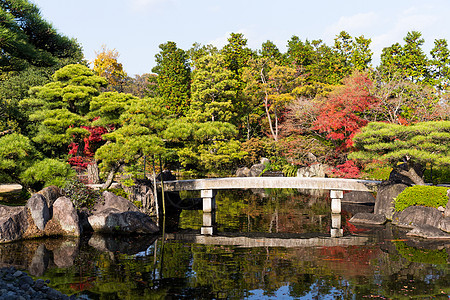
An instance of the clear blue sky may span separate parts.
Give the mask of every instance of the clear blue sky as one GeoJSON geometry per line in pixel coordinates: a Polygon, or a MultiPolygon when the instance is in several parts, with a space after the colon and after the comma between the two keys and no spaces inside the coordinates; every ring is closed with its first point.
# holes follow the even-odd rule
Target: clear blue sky
{"type": "Polygon", "coordinates": [[[209,0],[32,0],[41,10],[42,16],[48,21],[62,34],[76,39],[83,47],[86,59],[92,61],[104,44],[109,49],[116,49],[120,55],[119,59],[128,75],[150,73],[155,63],[155,56],[159,51],[159,45],[168,41],[175,41],[180,49],[188,50],[195,41],[204,45],[212,44],[220,48],[224,46],[231,32],[243,33],[251,49],[260,49],[262,43],[271,39],[284,53],[288,40],[295,34],[303,40],[322,39],[326,44],[331,46],[334,38],[340,31],[345,30],[353,37],[363,35],[368,38],[372,39],[371,48],[374,53],[373,60],[374,65],[378,65],[381,49],[397,42],[403,43],[403,39],[408,31],[416,30],[421,32],[425,40],[424,50],[429,54],[435,39],[444,38],[450,42],[450,0],[381,0],[375,1],[353,0],[209,0]]]}

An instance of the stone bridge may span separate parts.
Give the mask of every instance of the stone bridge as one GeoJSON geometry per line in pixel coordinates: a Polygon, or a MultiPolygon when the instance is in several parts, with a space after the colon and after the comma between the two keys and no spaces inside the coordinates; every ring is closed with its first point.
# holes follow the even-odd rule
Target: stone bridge
{"type": "Polygon", "coordinates": [[[340,221],[341,205],[341,201],[344,191],[375,191],[380,181],[362,180],[356,179],[322,178],[290,177],[230,177],[228,178],[214,178],[185,180],[167,181],[163,183],[165,192],[166,191],[200,190],[203,201],[203,225],[201,229],[201,234],[210,235],[214,234],[215,216],[215,211],[216,207],[215,200],[216,191],[226,189],[253,189],[276,188],[307,189],[318,189],[330,191],[332,219],[331,237],[337,237],[342,236],[342,231],[340,221]]]}

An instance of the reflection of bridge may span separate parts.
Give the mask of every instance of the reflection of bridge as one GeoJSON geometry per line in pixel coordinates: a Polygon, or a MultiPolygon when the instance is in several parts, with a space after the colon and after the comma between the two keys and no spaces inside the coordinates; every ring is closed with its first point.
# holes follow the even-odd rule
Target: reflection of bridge
{"type": "Polygon", "coordinates": [[[368,241],[368,237],[358,236],[348,236],[337,239],[326,237],[298,238],[287,238],[267,237],[261,236],[257,237],[237,236],[211,236],[205,235],[176,233],[174,234],[166,234],[165,239],[168,240],[180,240],[193,243],[209,245],[217,245],[245,247],[282,247],[286,248],[297,247],[323,247],[346,246],[365,245],[368,241]]]}
{"type": "Polygon", "coordinates": [[[194,190],[200,190],[203,201],[203,225],[201,229],[201,234],[212,235],[214,231],[216,206],[215,201],[215,195],[217,190],[230,189],[250,189],[273,188],[312,189],[330,190],[332,218],[331,236],[335,237],[342,236],[342,231],[340,222],[341,200],[343,197],[343,191],[374,191],[380,182],[376,181],[352,179],[324,178],[286,177],[230,177],[228,178],[221,178],[182,180],[164,182],[164,191],[171,191],[194,190]]]}

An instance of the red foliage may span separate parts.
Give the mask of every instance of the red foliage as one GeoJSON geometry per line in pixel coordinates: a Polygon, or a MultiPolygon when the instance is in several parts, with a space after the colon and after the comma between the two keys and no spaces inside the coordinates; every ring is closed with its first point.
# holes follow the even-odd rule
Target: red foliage
{"type": "Polygon", "coordinates": [[[351,161],[346,161],[344,164],[338,165],[333,169],[331,170],[331,174],[337,177],[342,178],[359,178],[360,176],[360,172],[359,168],[355,165],[354,161],[349,160],[351,161]]]}
{"type": "Polygon", "coordinates": [[[321,106],[319,115],[317,119],[314,123],[314,129],[327,134],[327,138],[342,142],[338,150],[346,150],[353,146],[352,138],[358,131],[368,123],[368,119],[364,118],[364,113],[369,110],[377,104],[379,100],[371,95],[369,90],[372,86],[372,82],[365,73],[355,73],[344,81],[344,87],[331,95],[327,101],[321,106]]]}
{"type": "Polygon", "coordinates": [[[74,142],[69,145],[69,157],[68,161],[70,165],[80,168],[84,169],[91,162],[96,150],[99,146],[103,142],[102,135],[108,132],[107,128],[101,127],[80,126],[90,132],[89,136],[83,139],[84,146],[81,154],[80,151],[80,143],[76,143],[74,142]]]}

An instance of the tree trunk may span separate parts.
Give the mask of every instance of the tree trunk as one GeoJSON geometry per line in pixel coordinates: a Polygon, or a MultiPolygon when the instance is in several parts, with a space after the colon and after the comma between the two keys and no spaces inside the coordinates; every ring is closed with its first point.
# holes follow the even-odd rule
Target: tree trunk
{"type": "Polygon", "coordinates": [[[98,166],[96,161],[92,162],[94,163],[88,165],[87,167],[87,171],[88,181],[90,184],[99,184],[100,182],[98,166]]]}
{"type": "Polygon", "coordinates": [[[114,164],[116,165],[112,167],[105,182],[102,187],[102,189],[108,189],[111,185],[112,184],[116,173],[120,166],[121,165],[117,163],[118,164],[114,164]]]}
{"type": "Polygon", "coordinates": [[[409,162],[407,164],[407,170],[406,170],[399,168],[397,170],[398,173],[409,178],[414,184],[419,185],[425,185],[425,182],[422,176],[418,174],[416,170],[419,167],[409,162]]]}

